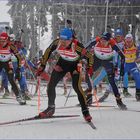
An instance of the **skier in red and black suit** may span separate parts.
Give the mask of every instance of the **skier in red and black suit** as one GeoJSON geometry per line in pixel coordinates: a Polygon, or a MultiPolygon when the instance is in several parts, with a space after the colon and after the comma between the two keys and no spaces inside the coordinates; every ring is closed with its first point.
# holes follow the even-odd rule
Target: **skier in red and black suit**
{"type": "Polygon", "coordinates": [[[12,53],[15,55],[18,61],[17,75],[20,77],[20,73],[21,61],[22,60],[20,55],[16,47],[10,42],[8,34],[6,32],[2,32],[0,35],[0,72],[2,69],[6,69],[5,70],[8,76],[9,81],[16,96],[16,100],[18,101],[20,105],[22,105],[26,104],[26,102],[21,95],[17,85],[15,82],[14,77],[13,67],[11,59],[12,53]]]}
{"type": "Polygon", "coordinates": [[[123,76],[124,74],[124,66],[125,58],[123,53],[119,48],[117,45],[116,41],[112,38],[111,39],[111,34],[107,32],[104,32],[101,37],[97,37],[89,42],[86,46],[87,49],[94,49],[94,59],[93,72],[95,72],[98,68],[102,66],[106,71],[107,72],[108,80],[113,90],[114,96],[115,94],[117,104],[119,108],[124,110],[127,109],[126,105],[124,104],[123,103],[120,97],[120,94],[114,80],[115,73],[114,75],[113,57],[113,50],[115,50],[119,54],[121,58],[121,62],[120,75],[123,76]]]}
{"type": "MultiPolygon", "coordinates": [[[[65,76],[67,72],[70,72],[72,79],[72,85],[74,89],[78,96],[78,99],[80,103],[83,115],[86,121],[91,121],[92,117],[90,116],[89,111],[87,107],[87,105],[81,84],[81,76],[80,71],[78,71],[77,67],[81,59],[82,54],[85,49],[83,45],[72,37],[73,35],[71,29],[67,28],[63,28],[60,32],[60,38],[53,41],[50,46],[46,49],[44,56],[43,54],[41,65],[39,69],[38,70],[37,75],[40,75],[44,70],[47,62],[52,52],[56,50],[59,54],[60,55],[57,63],[51,75],[50,81],[49,81],[47,93],[48,93],[48,108],[39,114],[39,117],[49,117],[53,115],[55,111],[55,101],[56,95],[55,88],[59,81],[65,76]]],[[[89,67],[92,67],[93,63],[93,56],[88,52],[84,53],[87,59],[89,67]]]]}

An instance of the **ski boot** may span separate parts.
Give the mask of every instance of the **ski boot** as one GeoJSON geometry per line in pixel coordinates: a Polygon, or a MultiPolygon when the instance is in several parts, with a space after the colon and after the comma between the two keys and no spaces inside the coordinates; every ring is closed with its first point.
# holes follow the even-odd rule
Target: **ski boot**
{"type": "Polygon", "coordinates": [[[98,102],[104,102],[105,99],[109,96],[109,92],[107,91],[106,91],[103,96],[99,98],[98,102]]]}
{"type": "Polygon", "coordinates": [[[135,96],[137,101],[140,101],[140,89],[136,89],[136,93],[135,96]]]}
{"type": "Polygon", "coordinates": [[[1,97],[4,98],[6,99],[9,95],[10,97],[10,93],[8,89],[5,89],[5,92],[3,96],[1,97]]]}
{"type": "Polygon", "coordinates": [[[123,91],[123,95],[126,97],[130,97],[133,96],[129,93],[127,88],[124,88],[123,91]]]}
{"type": "Polygon", "coordinates": [[[30,96],[27,94],[24,95],[25,100],[31,100],[30,96]]]}
{"type": "Polygon", "coordinates": [[[47,106],[49,107],[45,110],[43,112],[39,113],[39,117],[41,118],[52,117],[55,112],[55,105],[50,105],[52,106],[47,106]]]}
{"type": "Polygon", "coordinates": [[[89,110],[88,109],[83,111],[82,111],[84,119],[86,120],[84,121],[91,122],[92,118],[90,114],[89,115],[89,110]]]}
{"type": "Polygon", "coordinates": [[[31,100],[31,96],[30,98],[29,93],[28,91],[24,91],[23,94],[24,99],[27,100],[31,100]]]}
{"type": "Polygon", "coordinates": [[[25,105],[26,104],[26,100],[20,95],[19,94],[16,98],[17,102],[18,101],[20,105],[25,105]]]}
{"type": "Polygon", "coordinates": [[[127,108],[125,104],[124,105],[120,97],[117,97],[116,100],[118,107],[122,110],[127,110],[127,108]]]}
{"type": "Polygon", "coordinates": [[[92,94],[87,94],[86,100],[89,107],[92,103],[92,94]]]}

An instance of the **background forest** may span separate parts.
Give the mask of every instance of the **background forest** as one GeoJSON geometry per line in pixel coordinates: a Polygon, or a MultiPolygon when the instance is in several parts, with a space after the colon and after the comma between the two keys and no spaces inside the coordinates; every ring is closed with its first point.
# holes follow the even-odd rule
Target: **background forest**
{"type": "Polygon", "coordinates": [[[51,28],[50,36],[52,40],[57,37],[59,32],[59,29],[66,26],[66,20],[69,19],[72,21],[72,27],[76,30],[77,38],[84,44],[91,39],[91,38],[101,34],[105,30],[115,29],[119,27],[123,29],[125,35],[130,31],[136,38],[137,43],[140,39],[139,33],[140,27],[140,1],[138,0],[81,0],[8,0],[8,6],[10,6],[9,13],[12,19],[12,25],[13,23],[12,29],[10,32],[15,34],[17,39],[19,38],[19,31],[23,28],[24,32],[22,39],[23,42],[30,51],[29,57],[32,59],[40,49],[40,45],[41,39],[45,34],[51,28]]]}

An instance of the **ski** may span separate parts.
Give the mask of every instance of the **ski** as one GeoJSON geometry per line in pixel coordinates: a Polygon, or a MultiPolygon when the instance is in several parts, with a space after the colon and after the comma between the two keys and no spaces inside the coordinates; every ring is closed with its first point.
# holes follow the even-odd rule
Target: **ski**
{"type": "MultiPolygon", "coordinates": [[[[110,105],[99,105],[99,107],[114,107],[116,106],[110,105]]],[[[98,106],[94,104],[90,104],[90,105],[87,106],[89,107],[98,107],[98,106]]],[[[79,104],[76,105],[77,107],[81,105],[79,104]]]]}
{"type": "Polygon", "coordinates": [[[140,110],[130,109],[125,110],[127,111],[136,112],[140,112],[140,110]]]}
{"type": "MultiPolygon", "coordinates": [[[[99,105],[100,108],[101,107],[114,107],[116,106],[110,105],[99,105]]],[[[97,105],[95,105],[91,104],[91,105],[88,106],[90,107],[99,107],[97,105]]]]}
{"type": "Polygon", "coordinates": [[[78,117],[81,115],[55,115],[51,117],[41,118],[38,116],[31,117],[17,120],[4,122],[1,122],[0,125],[6,125],[16,123],[25,122],[35,120],[49,119],[60,118],[67,118],[78,117]]]}
{"type": "Polygon", "coordinates": [[[61,106],[63,107],[58,107],[55,109],[62,109],[75,108],[79,106],[61,106]]]}
{"type": "Polygon", "coordinates": [[[140,110],[139,110],[128,108],[125,110],[120,109],[118,108],[114,108],[117,110],[127,111],[131,112],[135,112],[139,113],[140,111],[140,110]]]}
{"type": "Polygon", "coordinates": [[[93,129],[97,129],[93,122],[91,121],[86,123],[93,129]]]}
{"type": "MultiPolygon", "coordinates": [[[[74,106],[66,106],[58,107],[55,109],[64,109],[73,108],[80,107],[80,105],[78,104],[74,106]]],[[[106,108],[105,107],[107,108],[112,107],[116,107],[112,105],[101,105],[98,107],[106,108]]],[[[94,105],[90,105],[87,107],[97,107],[99,106],[94,105]]]]}
{"type": "MultiPolygon", "coordinates": [[[[17,103],[15,103],[7,102],[9,103],[1,102],[0,103],[0,104],[5,105],[19,105],[18,101],[17,103]]],[[[25,104],[25,106],[36,106],[38,105],[29,104],[25,104]]]]}

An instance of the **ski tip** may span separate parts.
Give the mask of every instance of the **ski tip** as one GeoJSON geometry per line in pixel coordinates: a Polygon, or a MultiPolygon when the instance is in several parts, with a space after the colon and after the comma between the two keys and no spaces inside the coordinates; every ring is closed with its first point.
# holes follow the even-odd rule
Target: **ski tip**
{"type": "Polygon", "coordinates": [[[90,122],[86,122],[91,126],[92,129],[96,130],[97,128],[91,120],[90,122]]]}

